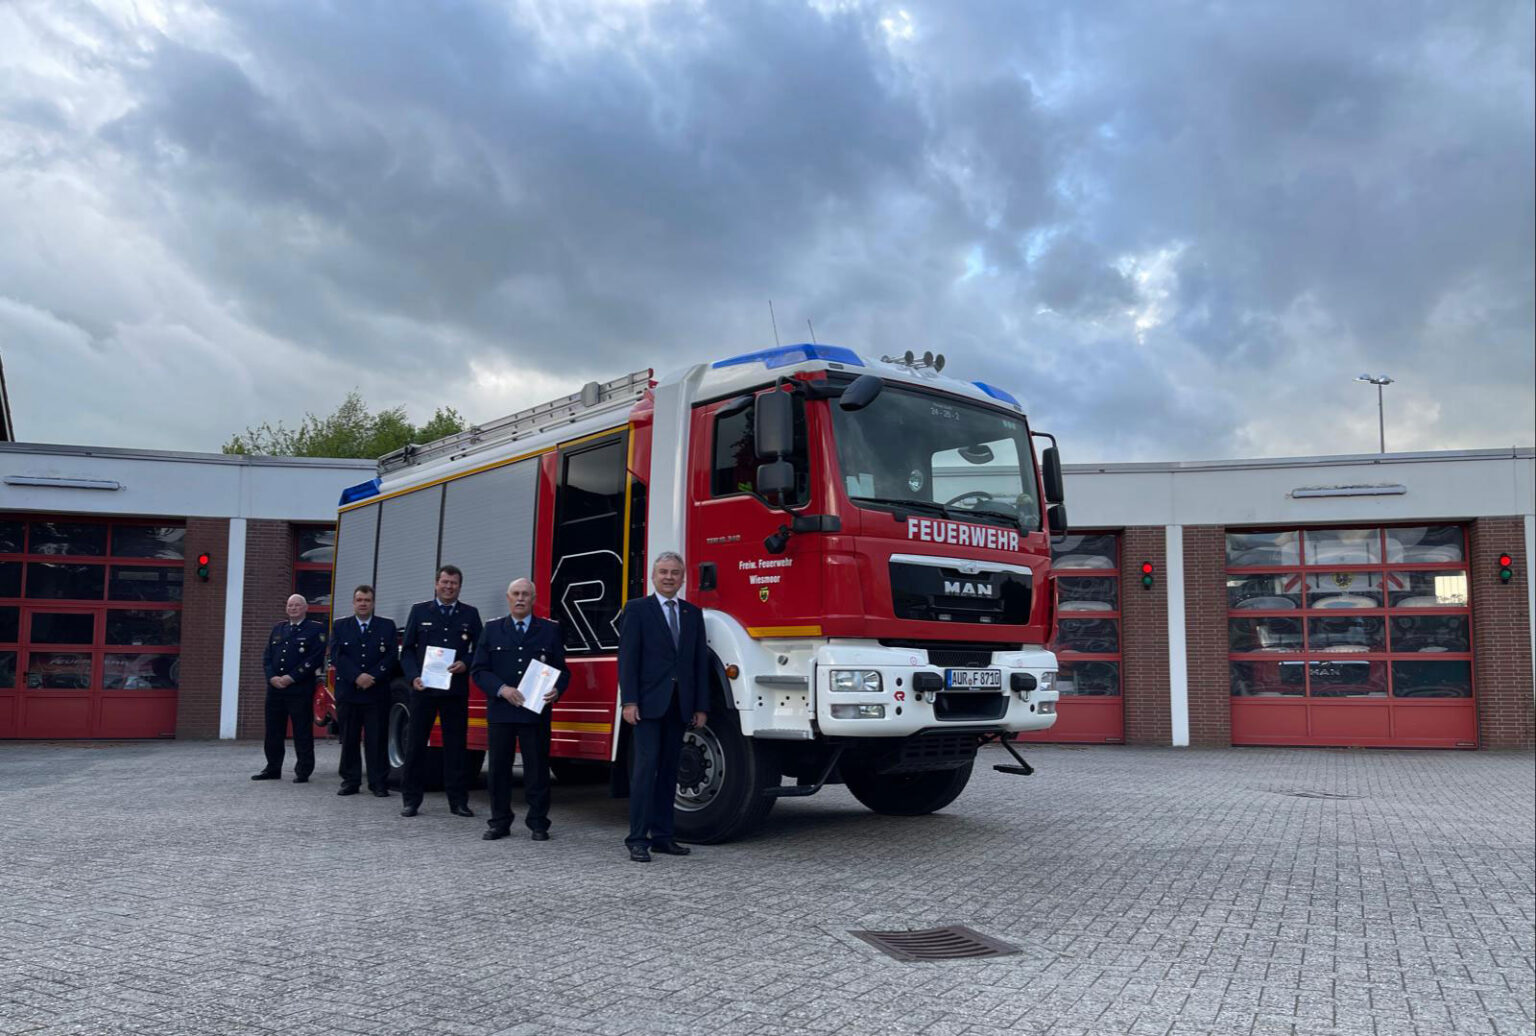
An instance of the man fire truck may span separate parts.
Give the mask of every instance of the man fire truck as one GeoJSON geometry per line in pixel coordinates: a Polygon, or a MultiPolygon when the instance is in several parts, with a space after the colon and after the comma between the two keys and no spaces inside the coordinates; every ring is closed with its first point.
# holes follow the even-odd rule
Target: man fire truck
{"type": "MultiPolygon", "coordinates": [[[[411,445],[381,459],[378,477],[343,492],[340,506],[333,601],[347,602],[353,585],[374,585],[377,614],[400,617],[429,589],[440,562],[464,569],[463,599],[493,617],[512,578],[532,576],[541,606],[563,626],[571,683],[552,714],[554,773],[567,782],[622,760],[628,748],[616,678],[619,610],[647,593],[648,557],[671,548],[689,559],[685,596],[705,611],[713,675],[708,725],[687,732],[677,791],[678,837],[703,843],[730,839],[757,825],[779,797],[811,795],[827,783],[843,782],[859,801],[881,814],[918,815],[941,809],[964,790],[980,745],[1016,732],[1047,729],[1055,720],[1054,598],[1049,539],[1066,528],[1060,463],[1054,443],[1037,455],[1024,411],[1006,390],[942,376],[943,356],[863,358],[847,348],[806,343],[735,356],[654,380],[647,369],[425,445],[411,445]]],[[[388,743],[393,766],[403,763],[408,691],[397,690],[388,743]]],[[[470,772],[477,770],[486,745],[485,702],[471,695],[470,772]]],[[[1006,772],[1030,773],[1022,758],[1006,772]]]]}

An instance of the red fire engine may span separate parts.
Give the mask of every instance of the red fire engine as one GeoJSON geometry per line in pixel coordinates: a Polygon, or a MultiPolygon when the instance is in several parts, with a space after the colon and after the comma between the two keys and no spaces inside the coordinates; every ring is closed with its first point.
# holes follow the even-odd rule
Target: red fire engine
{"type": "MultiPolygon", "coordinates": [[[[439,563],[464,569],[463,597],[488,619],[504,614],[507,583],[529,575],[538,589],[537,611],[562,622],[572,683],[551,716],[556,779],[572,780],[622,761],[627,750],[617,687],[618,616],[627,600],[648,594],[648,558],[675,549],[688,559],[686,596],[705,610],[714,681],[708,727],[688,731],[677,791],[678,835],[693,841],[723,841],[754,827],[780,797],[807,795],[841,781],[862,804],[885,814],[917,815],[941,809],[964,790],[981,743],[1052,726],[1056,704],[1050,533],[1066,531],[1061,472],[1054,440],[1039,456],[1021,404],[1005,390],[944,376],[942,356],[863,358],[847,348],[806,343],[737,356],[654,379],[648,369],[382,459],[378,477],[344,492],[340,507],[333,598],[338,615],[348,615],[353,585],[375,585],[377,613],[402,620],[412,603],[429,596],[439,563]]],[[[486,741],[484,700],[472,693],[468,765],[478,771],[486,741]]],[[[407,711],[404,687],[397,687],[389,753],[400,765],[407,711]]],[[[1021,758],[1008,772],[1031,772],[1021,758]]]]}

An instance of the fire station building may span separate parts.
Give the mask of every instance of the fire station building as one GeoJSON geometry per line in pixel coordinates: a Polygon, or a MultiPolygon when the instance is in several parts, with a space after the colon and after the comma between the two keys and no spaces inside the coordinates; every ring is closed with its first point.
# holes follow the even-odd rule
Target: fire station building
{"type": "MultiPolygon", "coordinates": [[[[1057,543],[1062,697],[1057,726],[1040,740],[1088,743],[1469,748],[1533,746],[1533,586],[1528,565],[1536,546],[1536,450],[1510,449],[1260,460],[1067,466],[1065,483],[1073,533],[1057,543]]],[[[0,739],[252,738],[261,736],[263,638],[292,592],[304,594],[319,617],[329,614],[336,506],[340,491],[375,474],[370,461],[262,458],[0,442],[0,739]]]]}

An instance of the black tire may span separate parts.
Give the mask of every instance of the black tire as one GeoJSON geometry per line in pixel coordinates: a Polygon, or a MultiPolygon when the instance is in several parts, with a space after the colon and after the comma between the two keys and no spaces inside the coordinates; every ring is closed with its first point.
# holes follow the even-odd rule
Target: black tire
{"type": "Polygon", "coordinates": [[[845,767],[843,773],[846,786],[858,801],[874,812],[895,816],[916,816],[936,812],[953,802],[965,788],[973,771],[974,760],[958,768],[910,773],[882,774],[845,767]]]}
{"type": "Polygon", "coordinates": [[[707,844],[725,842],[745,835],[761,824],[776,800],[763,792],[780,784],[783,776],[774,747],[743,736],[735,710],[728,708],[717,694],[705,728],[686,731],[675,806],[675,829],[679,840],[707,844]]]}
{"type": "Polygon", "coordinates": [[[584,760],[558,759],[550,761],[550,770],[556,781],[563,785],[591,785],[608,782],[610,774],[610,764],[584,760]]]}
{"type": "Polygon", "coordinates": [[[396,788],[402,787],[408,740],[409,720],[408,691],[402,681],[395,680],[391,689],[391,706],[387,727],[386,750],[389,767],[388,786],[396,788]]]}

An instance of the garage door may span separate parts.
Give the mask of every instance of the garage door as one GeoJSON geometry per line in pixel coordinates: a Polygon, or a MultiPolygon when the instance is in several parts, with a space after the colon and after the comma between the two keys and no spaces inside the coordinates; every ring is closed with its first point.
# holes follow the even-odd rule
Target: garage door
{"type": "Polygon", "coordinates": [[[174,735],[179,675],[184,525],[140,521],[116,522],[55,516],[26,518],[0,518],[0,738],[127,738],[168,737],[174,735]]]}
{"type": "Polygon", "coordinates": [[[1121,743],[1124,739],[1124,716],[1121,689],[1121,592],[1119,572],[1120,536],[1114,532],[1074,533],[1053,543],[1053,569],[1057,578],[1058,638],[1052,646],[1058,657],[1060,698],[1057,721],[1049,731],[1020,736],[1020,740],[1077,743],[1121,743]]]}
{"type": "Polygon", "coordinates": [[[1228,531],[1226,543],[1232,743],[1246,745],[1476,747],[1476,729],[1465,528],[1457,525],[1228,531]]]}

